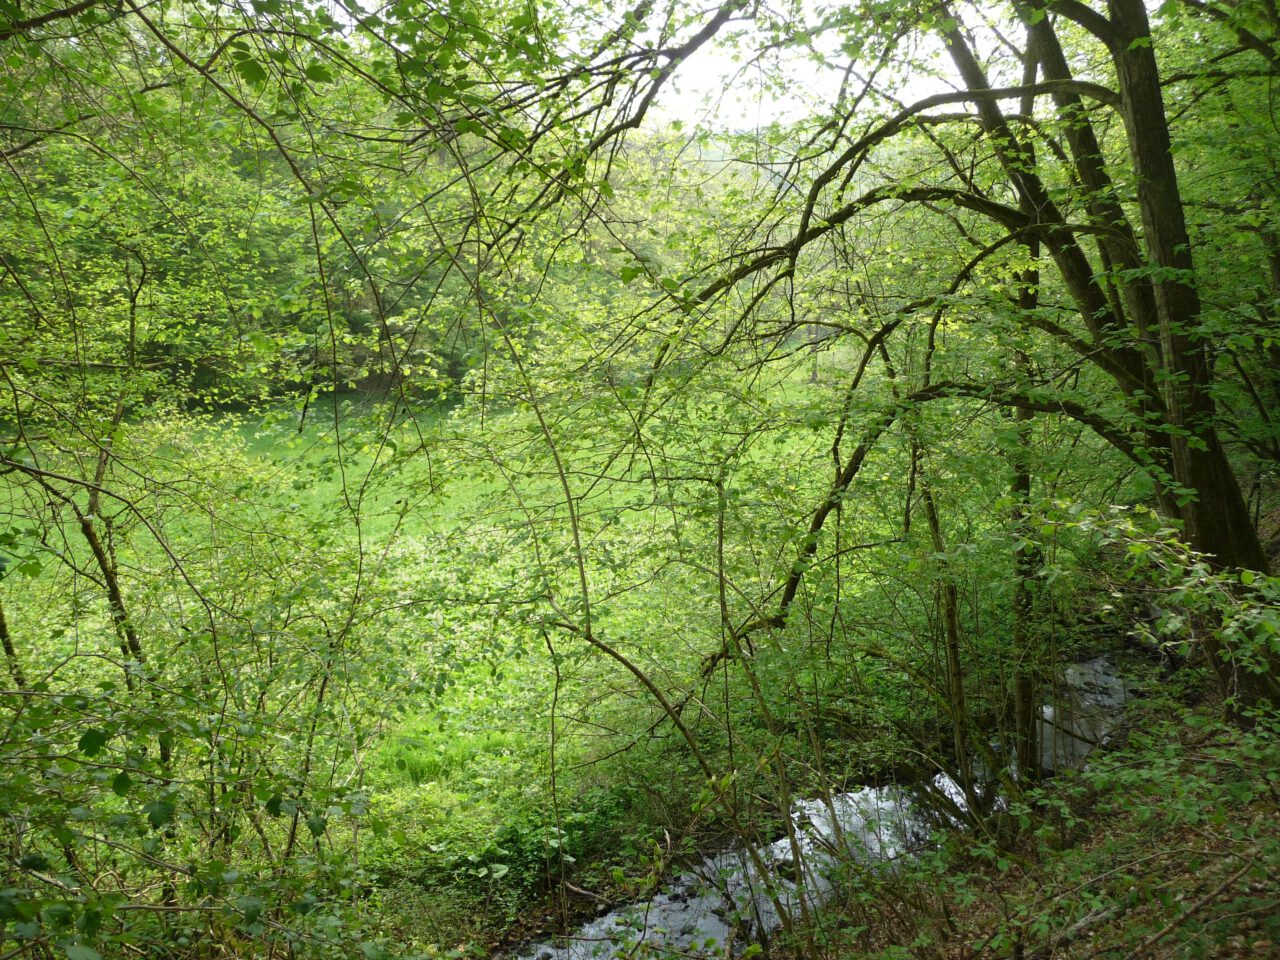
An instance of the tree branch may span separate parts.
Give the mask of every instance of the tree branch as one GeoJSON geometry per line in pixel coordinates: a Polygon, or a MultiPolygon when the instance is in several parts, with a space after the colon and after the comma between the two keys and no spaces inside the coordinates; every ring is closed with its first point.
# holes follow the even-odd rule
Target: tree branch
{"type": "Polygon", "coordinates": [[[12,21],[6,26],[0,29],[0,41],[22,34],[49,23],[76,16],[90,9],[98,4],[99,0],[83,0],[69,7],[58,9],[23,21],[12,21]]]}

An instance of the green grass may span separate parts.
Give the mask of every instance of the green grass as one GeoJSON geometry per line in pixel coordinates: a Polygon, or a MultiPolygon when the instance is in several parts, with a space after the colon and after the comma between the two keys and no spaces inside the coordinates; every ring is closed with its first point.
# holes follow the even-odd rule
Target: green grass
{"type": "Polygon", "coordinates": [[[377,768],[391,784],[419,786],[426,783],[445,781],[474,768],[478,760],[484,757],[510,756],[528,744],[511,732],[492,730],[443,734],[433,716],[414,717],[387,737],[379,752],[377,768]]]}

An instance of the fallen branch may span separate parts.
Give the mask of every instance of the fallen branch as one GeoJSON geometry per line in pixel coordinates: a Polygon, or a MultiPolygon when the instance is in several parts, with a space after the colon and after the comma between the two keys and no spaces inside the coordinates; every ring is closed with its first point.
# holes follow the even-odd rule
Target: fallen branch
{"type": "Polygon", "coordinates": [[[594,892],[580,887],[573,884],[567,880],[561,880],[561,885],[570,892],[596,901],[606,906],[611,905],[611,901],[607,898],[594,892]]]}
{"type": "Polygon", "coordinates": [[[1186,921],[1195,913],[1220,896],[1255,866],[1256,860],[1251,859],[1242,867],[1207,894],[1189,907],[1154,934],[1149,937],[1123,959],[1134,960],[1186,921]]]}

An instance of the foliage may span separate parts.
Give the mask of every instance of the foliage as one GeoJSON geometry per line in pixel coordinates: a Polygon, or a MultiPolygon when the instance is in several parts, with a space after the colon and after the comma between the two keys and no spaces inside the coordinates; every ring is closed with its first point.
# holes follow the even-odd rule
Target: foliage
{"type": "Polygon", "coordinates": [[[0,3],[0,618],[5,674],[0,713],[0,956],[336,956],[483,951],[554,901],[639,896],[699,849],[777,839],[796,800],[870,783],[952,777],[974,828],[841,905],[856,934],[814,923],[791,933],[810,957],[857,942],[925,956],[956,933],[942,903],[989,904],[986,946],[1015,953],[1092,922],[1145,917],[1115,944],[1136,951],[1168,921],[1191,942],[1232,936],[1227,920],[1180,914],[1158,878],[1125,888],[1135,844],[1174,844],[1142,815],[1147,802],[1178,828],[1212,833],[1203,863],[1249,866],[1221,888],[1242,915],[1263,915],[1275,866],[1274,836],[1251,816],[1275,801],[1274,708],[1280,697],[1280,581],[1268,575],[1266,524],[1280,474],[1280,240],[1270,99],[1280,27],[1265,4],[893,4],[757,7],[411,0],[370,8],[278,0],[55,3],[0,3]],[[1060,671],[1076,655],[1118,647],[1125,632],[1143,636],[1193,691],[1208,671],[1235,727],[1153,695],[1127,748],[1063,787],[1039,785],[1039,728],[1060,671]],[[748,128],[676,118],[666,91],[715,46],[754,68],[784,116],[748,128]],[[1117,843],[1071,845],[1097,817],[1128,831],[1117,843]],[[1034,874],[1051,883],[1053,902],[1002,886],[1034,874]]]}

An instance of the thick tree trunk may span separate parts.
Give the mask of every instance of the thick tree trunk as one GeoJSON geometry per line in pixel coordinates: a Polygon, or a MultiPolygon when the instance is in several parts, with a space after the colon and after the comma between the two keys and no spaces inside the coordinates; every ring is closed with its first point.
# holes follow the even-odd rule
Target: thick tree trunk
{"type": "MultiPolygon", "coordinates": [[[[1041,660],[1035,625],[1035,597],[1043,560],[1041,552],[1029,534],[1032,484],[1031,447],[1031,425],[1036,413],[1021,404],[1014,409],[1015,432],[1012,456],[1013,476],[1011,484],[1011,524],[1015,542],[1014,553],[1015,575],[1012,640],[1014,667],[1013,690],[1013,732],[1014,760],[1018,778],[1025,784],[1038,779],[1041,773],[1040,716],[1041,660]]],[[[1021,274],[1017,300],[1018,311],[1025,313],[1039,308],[1040,275],[1038,267],[1040,244],[1032,238],[1025,246],[1031,265],[1021,274]]],[[[1030,86],[1035,80],[1037,59],[1030,45],[1024,67],[1024,84],[1030,86]]],[[[1021,380],[1029,383],[1032,379],[1032,364],[1020,349],[1015,356],[1021,380]]],[[[1021,105],[1024,115],[1032,115],[1034,106],[1029,95],[1021,105]]]]}
{"type": "MultiPolygon", "coordinates": [[[[1188,542],[1221,569],[1245,568],[1267,573],[1269,564],[1216,428],[1210,369],[1204,342],[1198,330],[1202,306],[1194,280],[1194,267],[1147,13],[1143,0],[1108,0],[1114,36],[1110,38],[1130,156],[1133,165],[1158,318],[1166,426],[1170,434],[1172,480],[1184,494],[1179,510],[1188,542]]],[[[1280,701],[1280,669],[1257,673],[1241,670],[1209,629],[1203,643],[1223,693],[1234,698],[1239,706],[1280,701]]]]}
{"type": "Polygon", "coordinates": [[[1193,261],[1146,10],[1142,0],[1109,0],[1115,34],[1112,47],[1130,156],[1133,165],[1159,325],[1166,424],[1170,434],[1172,480],[1190,496],[1180,509],[1188,542],[1224,568],[1242,567],[1266,573],[1268,564],[1228,459],[1217,435],[1207,353],[1196,329],[1202,308],[1194,280],[1193,261]]]}
{"type": "MultiPolygon", "coordinates": [[[[1163,469],[1161,507],[1182,521],[1186,540],[1220,569],[1246,568],[1267,573],[1268,563],[1217,430],[1207,350],[1199,332],[1201,308],[1168,125],[1144,0],[1108,0],[1109,18],[1079,3],[1050,4],[1107,44],[1116,69],[1122,115],[1143,227],[1142,241],[1127,226],[1103,166],[1101,148],[1082,115],[1079,99],[1059,97],[1057,105],[1067,123],[1068,143],[1091,217],[1106,222],[1118,216],[1115,235],[1098,241],[1104,263],[1140,271],[1118,295],[1103,293],[1074,232],[1061,217],[995,100],[981,99],[975,108],[1026,214],[1044,227],[1040,234],[1099,349],[1115,355],[1117,382],[1144,415],[1149,444],[1157,465],[1163,469]],[[1129,343],[1129,324],[1138,332],[1129,343]]],[[[1280,701],[1280,664],[1262,673],[1240,672],[1210,630],[1204,644],[1223,692],[1243,704],[1280,701]]],[[[1031,35],[1027,61],[1037,57],[1051,79],[1067,79],[1070,73],[1051,25],[1041,17],[1027,15],[1031,35]]],[[[972,90],[989,88],[987,77],[960,28],[952,25],[942,36],[964,82],[972,90]]]]}
{"type": "MultiPolygon", "coordinates": [[[[1154,464],[1163,471],[1171,470],[1170,436],[1157,425],[1165,418],[1157,385],[1160,363],[1157,345],[1149,329],[1158,323],[1150,281],[1141,278],[1118,292],[1113,279],[1100,280],[1114,267],[1133,269],[1141,265],[1137,243],[1112,188],[1096,138],[1084,115],[1080,97],[1063,93],[1054,97],[1066,125],[1068,143],[1086,196],[1086,206],[1092,218],[1108,227],[1098,238],[1103,268],[1097,270],[1036,170],[1031,146],[1017,137],[995,101],[984,99],[976,104],[977,113],[1018,196],[1020,208],[1040,231],[1034,235],[1048,250],[1094,342],[1100,365],[1109,372],[1142,418],[1147,448],[1154,464]],[[1127,333],[1131,325],[1139,331],[1136,341],[1127,333]]],[[[1051,25],[1044,21],[1029,25],[1027,62],[1041,64],[1049,80],[1071,80],[1071,74],[1051,25]]],[[[958,25],[944,34],[947,49],[967,87],[973,91],[989,89],[990,81],[958,25]]],[[[1166,484],[1157,484],[1157,493],[1162,509],[1177,516],[1177,498],[1166,484]]],[[[1022,113],[1028,116],[1035,112],[1024,105],[1022,113]]]]}

